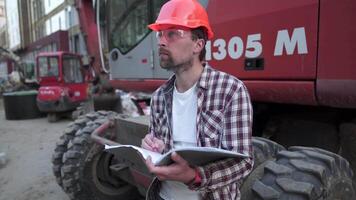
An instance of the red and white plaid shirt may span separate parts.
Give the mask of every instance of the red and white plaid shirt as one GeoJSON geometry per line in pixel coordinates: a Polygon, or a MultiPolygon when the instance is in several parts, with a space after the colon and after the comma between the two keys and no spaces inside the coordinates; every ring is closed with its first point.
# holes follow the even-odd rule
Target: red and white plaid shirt
{"type": "MultiPolygon", "coordinates": [[[[241,180],[251,172],[253,166],[252,132],[252,108],[249,95],[245,86],[241,81],[234,77],[225,73],[216,70],[206,65],[200,78],[197,84],[197,95],[198,99],[197,118],[197,146],[216,147],[248,155],[249,158],[227,159],[197,167],[202,177],[202,183],[198,186],[191,185],[190,188],[199,191],[204,199],[240,199],[240,195],[239,188],[241,180]]],[[[175,76],[172,76],[166,83],[156,90],[152,97],[151,102],[150,133],[156,137],[164,141],[165,145],[164,153],[168,151],[173,147],[172,130],[172,102],[175,76]]],[[[158,187],[150,189],[156,190],[155,195],[159,190],[159,184],[154,184],[158,187]]]]}

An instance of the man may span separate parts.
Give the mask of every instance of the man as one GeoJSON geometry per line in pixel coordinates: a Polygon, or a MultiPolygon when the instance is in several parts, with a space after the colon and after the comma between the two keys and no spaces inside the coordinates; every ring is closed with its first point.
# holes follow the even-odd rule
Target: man
{"type": "Polygon", "coordinates": [[[242,179],[251,172],[253,164],[251,139],[252,111],[250,99],[246,88],[241,81],[231,75],[215,70],[204,63],[206,39],[211,39],[213,35],[205,9],[195,0],[172,0],[164,4],[155,23],[148,26],[157,33],[160,63],[161,67],[174,72],[173,76],[153,94],[151,102],[150,132],[142,141],[142,147],[149,150],[165,153],[171,149],[184,146],[203,146],[220,148],[246,154],[249,158],[229,159],[222,160],[203,166],[191,166],[177,154],[173,154],[172,159],[176,162],[170,165],[158,167],[153,165],[150,159],[147,159],[146,164],[151,173],[155,174],[158,178],[153,181],[147,195],[147,199],[240,199],[239,185],[242,179]]]}

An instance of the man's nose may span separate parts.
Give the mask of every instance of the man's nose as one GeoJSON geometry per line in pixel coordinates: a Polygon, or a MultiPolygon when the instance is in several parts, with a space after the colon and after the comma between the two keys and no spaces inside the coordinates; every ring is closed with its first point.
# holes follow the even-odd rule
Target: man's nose
{"type": "Polygon", "coordinates": [[[163,36],[161,37],[159,37],[157,38],[158,42],[158,46],[167,46],[167,41],[165,37],[163,36]]]}

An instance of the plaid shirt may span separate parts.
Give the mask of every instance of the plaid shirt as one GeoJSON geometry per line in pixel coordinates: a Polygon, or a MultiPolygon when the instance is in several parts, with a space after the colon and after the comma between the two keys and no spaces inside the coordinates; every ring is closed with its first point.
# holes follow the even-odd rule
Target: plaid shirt
{"type": "MultiPolygon", "coordinates": [[[[252,107],[247,89],[241,81],[234,77],[225,73],[216,70],[206,65],[200,78],[197,84],[198,89],[197,92],[198,101],[197,116],[197,146],[216,147],[249,155],[249,158],[226,159],[198,167],[203,180],[199,186],[190,185],[190,189],[197,190],[201,193],[203,199],[240,199],[240,195],[239,188],[241,180],[251,172],[253,164],[253,154],[251,138],[252,128],[252,107]]],[[[164,153],[168,151],[173,147],[172,130],[172,102],[175,76],[173,76],[152,95],[151,104],[150,131],[156,137],[164,141],[165,145],[164,153]]],[[[156,183],[149,190],[156,190],[155,195],[159,190],[161,185],[156,183]]]]}

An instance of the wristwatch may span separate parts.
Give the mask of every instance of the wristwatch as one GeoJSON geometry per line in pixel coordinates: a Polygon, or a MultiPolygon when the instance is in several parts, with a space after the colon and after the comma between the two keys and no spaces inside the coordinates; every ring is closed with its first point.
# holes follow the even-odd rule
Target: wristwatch
{"type": "Polygon", "coordinates": [[[198,169],[199,168],[195,168],[195,171],[194,184],[199,184],[199,186],[202,180],[200,173],[198,169]]]}
{"type": "Polygon", "coordinates": [[[187,184],[189,187],[190,188],[196,187],[200,186],[202,179],[199,171],[198,168],[194,168],[195,172],[195,176],[194,179],[187,184]]]}

